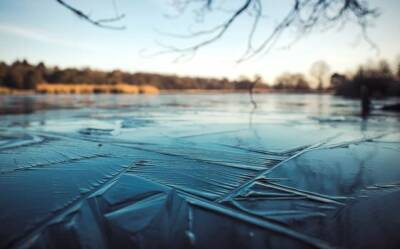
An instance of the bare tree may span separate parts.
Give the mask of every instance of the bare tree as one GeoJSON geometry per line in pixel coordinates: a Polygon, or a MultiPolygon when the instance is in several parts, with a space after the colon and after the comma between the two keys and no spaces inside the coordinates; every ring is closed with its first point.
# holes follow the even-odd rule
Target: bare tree
{"type": "Polygon", "coordinates": [[[306,79],[304,75],[301,73],[292,73],[286,72],[277,77],[274,88],[275,87],[277,89],[281,89],[299,91],[306,91],[310,90],[309,84],[306,79]]]}
{"type": "MultiPolygon", "coordinates": [[[[222,6],[225,4],[233,5],[231,1],[218,0],[171,0],[173,6],[179,13],[183,13],[191,8],[201,19],[205,19],[208,13],[215,11],[221,11],[226,14],[226,19],[208,28],[182,35],[174,35],[175,37],[186,38],[196,38],[192,44],[185,47],[165,46],[166,52],[172,52],[180,54],[182,57],[192,55],[200,49],[221,39],[226,33],[226,32],[234,27],[238,19],[244,16],[252,18],[252,26],[249,28],[247,36],[244,40],[247,41],[247,48],[237,62],[239,62],[250,59],[258,55],[263,54],[269,50],[289,27],[296,27],[299,33],[299,37],[314,30],[319,27],[326,28],[332,28],[339,24],[354,21],[359,25],[366,41],[375,46],[367,36],[366,29],[371,18],[378,17],[378,12],[376,8],[371,8],[368,4],[371,0],[294,0],[287,12],[275,26],[270,33],[263,34],[263,39],[256,44],[254,37],[260,25],[260,21],[265,15],[264,7],[265,2],[273,0],[238,0],[234,2],[239,4],[232,10],[228,11],[222,6]]],[[[121,14],[111,18],[97,20],[93,19],[87,14],[77,8],[67,4],[65,0],[55,0],[64,7],[71,11],[76,15],[84,20],[101,27],[119,29],[124,27],[111,25],[125,17],[121,14]]]]}
{"type": "Polygon", "coordinates": [[[325,61],[317,61],[313,63],[310,69],[310,74],[316,79],[318,83],[317,87],[318,91],[322,91],[324,87],[324,80],[327,75],[329,72],[330,71],[329,66],[325,61]]]}

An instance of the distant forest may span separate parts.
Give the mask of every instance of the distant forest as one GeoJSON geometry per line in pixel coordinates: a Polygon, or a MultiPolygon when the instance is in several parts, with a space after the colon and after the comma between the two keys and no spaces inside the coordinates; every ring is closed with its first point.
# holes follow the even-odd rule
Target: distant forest
{"type": "Polygon", "coordinates": [[[373,65],[372,64],[361,66],[353,75],[348,75],[337,73],[333,73],[330,77],[329,86],[315,90],[310,87],[310,84],[304,74],[298,73],[284,73],[275,80],[274,84],[270,86],[264,83],[260,76],[256,76],[252,79],[245,77],[241,77],[236,80],[229,80],[225,78],[184,77],[173,75],[150,73],[131,73],[118,70],[108,71],[95,70],[88,68],[76,69],[78,68],[69,68],[61,69],[57,67],[49,67],[42,63],[35,65],[31,64],[25,60],[21,61],[18,60],[11,64],[0,62],[0,87],[5,87],[20,90],[32,90],[36,89],[38,85],[43,83],[54,84],[72,84],[115,85],[120,83],[138,86],[150,85],[162,90],[188,90],[192,89],[209,90],[247,90],[253,87],[256,89],[268,89],[272,91],[306,92],[317,91],[329,91],[333,92],[337,95],[355,98],[359,97],[361,87],[365,86],[373,97],[400,96],[400,60],[393,70],[385,60],[373,65]]]}
{"type": "Polygon", "coordinates": [[[267,88],[268,86],[260,82],[260,77],[252,80],[243,77],[235,81],[231,81],[225,78],[183,77],[172,75],[149,73],[132,73],[116,70],[108,72],[86,68],[81,69],[71,68],[61,69],[57,67],[47,67],[44,63],[40,63],[33,65],[25,60],[21,61],[16,61],[8,66],[5,62],[0,62],[0,86],[16,89],[35,89],[37,85],[41,83],[58,84],[86,84],[109,85],[122,83],[133,85],[151,85],[163,90],[205,89],[210,90],[229,89],[233,90],[238,89],[248,89],[249,85],[256,84],[258,88],[267,88]]]}
{"type": "Polygon", "coordinates": [[[383,60],[375,64],[370,63],[359,67],[357,71],[350,76],[336,73],[332,74],[330,81],[330,88],[333,89],[336,95],[353,98],[358,98],[361,94],[361,88],[364,87],[367,89],[370,96],[377,98],[400,96],[400,59],[395,66],[395,69],[392,69],[387,61],[383,60]]]}

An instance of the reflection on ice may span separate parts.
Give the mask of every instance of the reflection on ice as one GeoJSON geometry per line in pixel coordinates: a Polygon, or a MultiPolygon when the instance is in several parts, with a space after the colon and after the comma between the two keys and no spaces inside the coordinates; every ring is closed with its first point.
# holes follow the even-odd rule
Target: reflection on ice
{"type": "Polygon", "coordinates": [[[400,244],[396,231],[400,222],[397,212],[400,207],[400,139],[398,114],[374,110],[367,120],[358,118],[359,102],[326,95],[255,95],[258,108],[253,112],[247,96],[239,94],[211,95],[170,95],[150,96],[96,95],[62,96],[7,96],[2,99],[0,126],[0,239],[0,248],[267,248],[397,248],[400,244]]]}

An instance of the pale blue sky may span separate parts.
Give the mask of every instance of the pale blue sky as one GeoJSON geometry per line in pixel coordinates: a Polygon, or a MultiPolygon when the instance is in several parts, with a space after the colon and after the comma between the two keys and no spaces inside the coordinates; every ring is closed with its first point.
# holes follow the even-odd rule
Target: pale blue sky
{"type": "MultiPolygon", "coordinates": [[[[288,32],[279,42],[271,52],[261,58],[237,65],[234,61],[239,58],[246,46],[246,40],[250,19],[243,16],[223,39],[199,51],[193,59],[178,63],[173,63],[174,55],[167,55],[152,57],[146,56],[161,50],[157,42],[179,45],[184,44],[189,45],[190,41],[175,40],[160,34],[157,30],[179,33],[185,33],[189,28],[204,27],[207,23],[196,26],[191,12],[177,19],[167,19],[163,15],[174,12],[169,4],[170,0],[148,0],[144,1],[124,0],[116,0],[120,12],[125,13],[127,17],[120,22],[128,28],[122,31],[115,31],[98,28],[80,20],[58,4],[53,0],[0,0],[0,60],[8,62],[24,58],[35,63],[42,61],[50,65],[82,67],[87,66],[99,69],[120,69],[133,72],[140,71],[233,78],[243,75],[251,76],[260,73],[269,83],[279,74],[286,71],[308,73],[311,64],[315,61],[323,59],[330,64],[332,71],[343,71],[356,68],[358,64],[387,57],[392,62],[400,52],[400,0],[372,0],[372,5],[380,8],[381,15],[369,30],[369,36],[380,48],[379,55],[365,42],[360,39],[360,28],[355,24],[349,24],[339,31],[335,29],[327,32],[316,32],[302,39],[289,49],[282,48],[294,38],[294,32],[288,32]]],[[[89,12],[94,17],[109,17],[115,13],[111,0],[69,0],[68,2],[89,12]]],[[[291,1],[267,0],[265,8],[272,11],[266,11],[267,18],[263,22],[260,32],[268,32],[284,13],[291,1]]],[[[213,22],[221,16],[211,16],[209,21],[213,22]]],[[[232,2],[240,4],[240,0],[232,2]]]]}

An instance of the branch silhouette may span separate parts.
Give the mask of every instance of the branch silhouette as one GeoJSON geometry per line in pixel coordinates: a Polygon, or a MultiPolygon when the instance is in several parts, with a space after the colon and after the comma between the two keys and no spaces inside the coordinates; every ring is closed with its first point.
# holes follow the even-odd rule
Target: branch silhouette
{"type": "Polygon", "coordinates": [[[83,12],[83,11],[69,4],[63,0],[56,0],[58,3],[70,11],[78,17],[82,19],[87,22],[99,27],[108,29],[121,30],[125,29],[125,26],[116,26],[112,24],[116,22],[117,22],[123,19],[126,16],[123,14],[118,14],[114,17],[108,18],[98,19],[94,19],[89,16],[90,15],[83,12]]]}
{"type": "MultiPolygon", "coordinates": [[[[266,33],[257,46],[254,37],[260,26],[260,18],[264,17],[263,0],[244,0],[240,6],[235,10],[222,22],[210,28],[186,34],[166,34],[176,38],[194,38],[199,40],[191,45],[184,47],[165,46],[166,52],[181,53],[181,55],[187,53],[194,53],[200,49],[217,41],[223,37],[229,29],[232,29],[237,19],[247,13],[253,20],[247,36],[247,45],[246,49],[242,55],[237,61],[239,63],[253,58],[266,53],[273,47],[275,43],[286,30],[290,27],[296,27],[301,37],[319,27],[328,29],[344,21],[350,21],[352,17],[360,27],[365,41],[370,44],[373,48],[377,49],[377,47],[368,36],[366,31],[370,20],[378,16],[380,12],[375,8],[370,8],[367,1],[353,0],[294,0],[288,12],[274,27],[270,33],[266,33]]],[[[175,0],[174,7],[182,12],[187,11],[189,4],[194,4],[203,3],[202,12],[210,12],[214,10],[212,7],[219,0],[175,0]]]]}
{"type": "MultiPolygon", "coordinates": [[[[246,15],[252,18],[252,23],[248,30],[247,38],[243,38],[247,43],[246,49],[237,61],[238,63],[249,60],[257,56],[267,53],[275,44],[279,39],[283,33],[291,27],[298,28],[299,38],[311,32],[317,28],[329,29],[340,23],[354,21],[360,26],[364,40],[376,50],[379,50],[372,40],[368,37],[367,30],[370,20],[376,18],[379,14],[378,9],[369,7],[369,1],[355,0],[294,0],[286,15],[273,27],[271,32],[261,35],[265,38],[260,39],[256,42],[255,36],[261,25],[260,21],[262,17],[265,17],[264,12],[263,3],[273,0],[242,0],[238,2],[242,3],[230,11],[228,11],[220,6],[227,2],[223,0],[174,0],[171,5],[180,14],[187,12],[190,7],[194,6],[194,12],[203,19],[205,19],[206,14],[215,11],[220,11],[228,15],[224,20],[211,27],[186,34],[174,34],[166,32],[160,32],[163,34],[171,37],[183,39],[195,39],[195,41],[186,46],[179,47],[166,44],[160,44],[165,49],[156,54],[174,53],[179,55],[176,57],[179,59],[189,55],[193,55],[200,49],[218,41],[224,37],[229,30],[234,28],[236,21],[241,17],[246,15]],[[218,2],[220,7],[214,7],[218,2]]],[[[125,17],[125,15],[116,13],[115,17],[100,19],[94,19],[79,9],[69,4],[64,0],[55,0],[57,2],[80,18],[98,27],[112,29],[124,29],[124,26],[115,26],[114,23],[119,21],[125,17]]]]}

